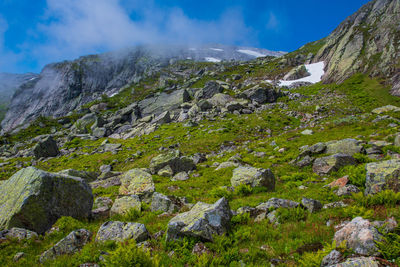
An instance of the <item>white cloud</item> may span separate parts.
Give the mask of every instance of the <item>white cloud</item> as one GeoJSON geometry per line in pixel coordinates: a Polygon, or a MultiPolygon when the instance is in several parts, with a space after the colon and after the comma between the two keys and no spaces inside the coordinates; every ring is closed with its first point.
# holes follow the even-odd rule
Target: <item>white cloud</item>
{"type": "MultiPolygon", "coordinates": [[[[36,33],[45,38],[45,42],[36,44],[32,52],[37,57],[41,64],[51,61],[74,58],[81,55],[116,49],[141,44],[189,43],[196,44],[203,43],[248,44],[254,42],[256,37],[252,29],[246,26],[240,10],[236,9],[225,10],[219,17],[212,21],[199,20],[190,18],[179,8],[162,9],[154,5],[153,1],[130,1],[128,6],[125,2],[117,0],[47,0],[47,9],[43,21],[37,26],[36,33]]],[[[24,47],[32,47],[31,43],[27,42],[24,47]]]]}

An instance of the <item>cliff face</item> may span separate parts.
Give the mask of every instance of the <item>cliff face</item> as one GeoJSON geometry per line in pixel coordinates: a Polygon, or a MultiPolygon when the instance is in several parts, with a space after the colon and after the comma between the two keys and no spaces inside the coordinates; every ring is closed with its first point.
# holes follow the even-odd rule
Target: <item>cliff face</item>
{"type": "Polygon", "coordinates": [[[374,77],[378,76],[386,78],[387,82],[392,85],[392,94],[400,96],[400,0],[375,0],[368,3],[338,26],[326,40],[326,43],[314,59],[314,62],[325,60],[327,73],[323,79],[327,82],[341,82],[358,72],[366,73],[374,77]]]}
{"type": "MultiPolygon", "coordinates": [[[[194,48],[184,47],[141,47],[98,55],[82,57],[74,61],[67,61],[48,65],[43,69],[38,78],[29,81],[21,86],[13,96],[9,109],[1,125],[5,131],[9,131],[21,125],[27,124],[41,115],[57,117],[66,115],[80,106],[96,99],[103,94],[110,95],[117,92],[125,86],[133,83],[146,76],[158,71],[175,60],[190,59],[201,61],[240,60],[249,60],[255,58],[248,49],[223,46],[199,47],[194,48]]],[[[257,49],[252,52],[258,54],[278,56],[282,52],[274,52],[266,50],[257,49]]]]}

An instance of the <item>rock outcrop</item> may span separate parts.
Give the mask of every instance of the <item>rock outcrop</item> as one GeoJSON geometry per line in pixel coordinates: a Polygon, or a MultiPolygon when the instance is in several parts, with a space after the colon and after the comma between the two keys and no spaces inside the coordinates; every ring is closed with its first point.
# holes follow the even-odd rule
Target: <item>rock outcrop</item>
{"type": "Polygon", "coordinates": [[[82,179],[75,177],[45,172],[32,167],[28,167],[19,171],[1,185],[0,190],[0,229],[9,229],[13,227],[19,227],[31,230],[41,234],[48,230],[61,216],[69,216],[80,219],[84,219],[90,216],[93,203],[93,197],[92,192],[88,184],[82,179]]]}

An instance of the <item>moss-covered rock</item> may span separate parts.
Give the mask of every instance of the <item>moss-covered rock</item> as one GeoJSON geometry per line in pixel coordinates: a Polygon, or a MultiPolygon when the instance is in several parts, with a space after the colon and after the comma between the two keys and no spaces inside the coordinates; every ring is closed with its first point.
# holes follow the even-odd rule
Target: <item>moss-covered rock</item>
{"type": "Polygon", "coordinates": [[[69,216],[81,219],[89,217],[93,203],[93,197],[91,189],[85,181],[79,178],[65,175],[50,173],[32,167],[28,167],[19,171],[15,174],[0,187],[0,229],[9,229],[13,227],[19,227],[35,231],[39,233],[43,233],[51,227],[56,220],[62,216],[69,216]]]}
{"type": "Polygon", "coordinates": [[[182,156],[179,150],[172,150],[168,152],[157,156],[152,159],[149,167],[152,174],[155,174],[162,169],[167,166],[170,166],[174,174],[185,171],[186,172],[193,170],[197,167],[196,166],[191,158],[186,157],[182,156]]]}
{"type": "Polygon", "coordinates": [[[133,169],[122,175],[121,181],[121,185],[119,189],[119,193],[123,195],[137,195],[141,197],[146,198],[151,197],[151,196],[155,190],[154,181],[153,183],[152,175],[147,172],[146,169],[133,169]]]}
{"type": "Polygon", "coordinates": [[[231,184],[235,187],[241,185],[249,185],[253,187],[263,186],[267,188],[272,191],[275,189],[275,177],[270,169],[266,169],[250,167],[239,167],[234,169],[232,178],[231,179],[231,184]]]}
{"type": "Polygon", "coordinates": [[[230,222],[232,215],[228,201],[224,198],[222,198],[213,204],[208,204],[201,202],[199,202],[189,211],[178,215],[169,221],[166,239],[167,241],[179,239],[187,236],[200,238],[204,240],[213,241],[213,235],[221,235],[227,232],[229,228],[230,222]]]}
{"type": "Polygon", "coordinates": [[[145,226],[145,225],[139,223],[112,221],[108,221],[102,225],[97,233],[96,237],[96,241],[105,241],[109,240],[120,241],[120,242],[125,240],[132,239],[136,241],[137,243],[142,242],[150,238],[150,236],[145,226]]]}
{"type": "Polygon", "coordinates": [[[318,174],[320,175],[324,175],[329,174],[335,171],[337,171],[341,168],[348,165],[354,165],[356,164],[356,160],[352,157],[350,155],[344,154],[336,154],[330,156],[319,158],[316,159],[313,164],[313,171],[318,174]]]}
{"type": "Polygon", "coordinates": [[[57,173],[71,176],[78,177],[83,179],[87,181],[87,182],[91,182],[96,180],[99,174],[95,172],[81,171],[73,169],[66,169],[68,170],[63,170],[57,173]]]}
{"type": "Polygon", "coordinates": [[[141,204],[140,200],[138,196],[133,195],[131,196],[126,196],[119,198],[115,200],[110,212],[111,216],[116,214],[123,215],[127,214],[130,210],[134,209],[138,211],[142,210],[141,209],[141,204]]]}
{"type": "Polygon", "coordinates": [[[375,194],[383,190],[387,189],[391,189],[395,191],[400,191],[400,160],[396,159],[395,160],[391,160],[379,162],[367,163],[366,168],[367,173],[366,175],[365,194],[375,194]]]}
{"type": "Polygon", "coordinates": [[[33,148],[33,153],[36,159],[39,159],[43,157],[45,158],[48,157],[54,157],[58,155],[59,151],[57,143],[51,136],[49,136],[44,139],[36,144],[33,148]]]}
{"type": "Polygon", "coordinates": [[[333,141],[326,143],[326,153],[329,154],[335,154],[340,153],[347,154],[351,156],[358,153],[362,153],[366,152],[363,146],[363,142],[353,139],[345,139],[337,141],[333,141]]]}

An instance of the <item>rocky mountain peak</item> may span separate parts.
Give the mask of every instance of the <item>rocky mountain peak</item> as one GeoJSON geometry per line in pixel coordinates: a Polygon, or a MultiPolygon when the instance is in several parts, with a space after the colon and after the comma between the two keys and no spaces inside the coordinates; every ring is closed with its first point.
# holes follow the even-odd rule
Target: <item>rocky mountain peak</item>
{"type": "Polygon", "coordinates": [[[400,70],[399,66],[400,52],[400,0],[374,0],[361,7],[357,12],[349,17],[336,28],[326,39],[326,43],[320,50],[314,60],[316,62],[324,60],[327,66],[327,70],[324,80],[327,82],[342,82],[357,72],[366,73],[373,77],[384,77],[388,83],[392,85],[392,94],[396,95],[400,95],[400,70]]]}

